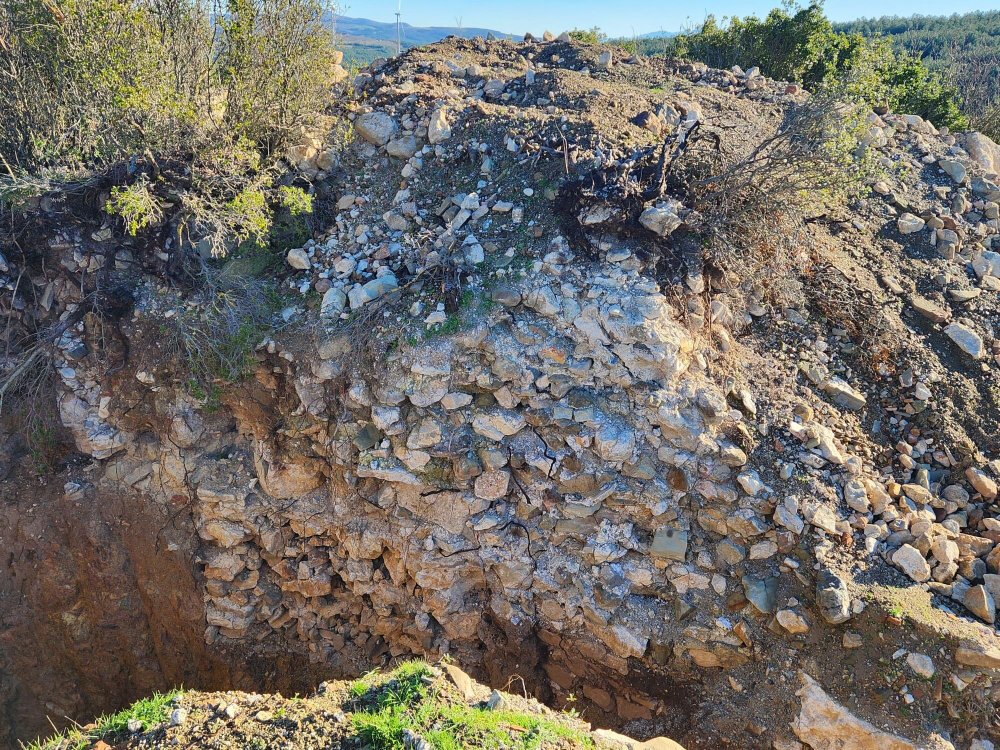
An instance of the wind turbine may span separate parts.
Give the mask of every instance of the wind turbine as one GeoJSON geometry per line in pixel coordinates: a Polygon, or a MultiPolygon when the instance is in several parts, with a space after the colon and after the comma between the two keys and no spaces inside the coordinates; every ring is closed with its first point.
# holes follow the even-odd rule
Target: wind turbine
{"type": "Polygon", "coordinates": [[[397,28],[397,56],[401,55],[401,38],[402,40],[401,31],[401,0],[398,0],[397,10],[396,14],[397,28]]]}

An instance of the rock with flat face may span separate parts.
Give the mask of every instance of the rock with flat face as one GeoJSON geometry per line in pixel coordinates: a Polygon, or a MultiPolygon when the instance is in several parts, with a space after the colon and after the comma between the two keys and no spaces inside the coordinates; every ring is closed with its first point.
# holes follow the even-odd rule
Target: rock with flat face
{"type": "Polygon", "coordinates": [[[961,184],[966,180],[967,174],[967,169],[962,163],[954,160],[940,160],[937,165],[943,170],[957,183],[961,184]]]}
{"type": "Polygon", "coordinates": [[[962,600],[964,605],[978,618],[988,623],[992,624],[996,618],[996,603],[990,592],[982,585],[977,585],[969,588],[965,593],[962,600]]]}
{"type": "Polygon", "coordinates": [[[391,140],[387,143],[386,148],[387,153],[391,156],[402,159],[407,159],[414,155],[419,147],[416,137],[412,135],[406,135],[399,138],[391,140]]]}
{"type": "Polygon", "coordinates": [[[311,265],[310,259],[305,251],[301,249],[293,249],[288,251],[286,258],[287,263],[293,268],[297,270],[306,270],[310,269],[311,265]]]}
{"type": "Polygon", "coordinates": [[[431,114],[428,126],[428,140],[433,146],[442,143],[450,138],[452,133],[447,115],[444,109],[437,109],[431,114]]]}
{"type": "Polygon", "coordinates": [[[823,389],[828,393],[835,402],[847,408],[854,410],[860,410],[866,406],[867,400],[864,394],[851,386],[845,381],[838,377],[832,377],[823,385],[823,389]]]}
{"type": "Polygon", "coordinates": [[[815,680],[803,672],[800,676],[803,686],[796,694],[801,700],[800,713],[792,723],[792,729],[796,736],[814,750],[918,750],[917,746],[904,738],[881,731],[870,723],[852,714],[849,710],[832,699],[815,680]]]}
{"type": "Polygon", "coordinates": [[[370,112],[359,116],[355,123],[355,128],[360,136],[370,143],[379,146],[385,145],[397,131],[398,125],[391,116],[383,112],[370,112]]]}
{"type": "Polygon", "coordinates": [[[907,665],[918,675],[926,679],[931,679],[934,675],[936,670],[933,660],[928,655],[917,653],[909,653],[906,658],[907,665]]]}
{"type": "Polygon", "coordinates": [[[989,500],[995,499],[998,494],[998,487],[996,482],[990,477],[982,471],[973,467],[966,469],[966,476],[969,481],[977,492],[985,498],[989,500]]]}
{"type": "Polygon", "coordinates": [[[955,657],[956,662],[963,665],[991,669],[1000,669],[1000,649],[995,646],[988,646],[970,641],[964,643],[956,650],[955,657]]]}
{"type": "Polygon", "coordinates": [[[639,218],[640,224],[661,237],[668,236],[674,232],[682,223],[677,211],[677,206],[673,204],[660,204],[644,209],[639,218]]]}
{"type": "Polygon", "coordinates": [[[1000,174],[1000,147],[986,135],[976,132],[971,132],[964,135],[964,145],[969,154],[987,173],[995,175],[1000,174]]]}
{"type": "Polygon", "coordinates": [[[781,626],[790,634],[803,634],[809,632],[809,623],[798,613],[792,609],[782,609],[777,612],[776,619],[781,626]]]}
{"type": "Polygon", "coordinates": [[[760,579],[744,576],[742,582],[747,600],[762,614],[770,614],[774,612],[777,592],[778,578],[774,577],[764,579],[760,579]]]}
{"type": "Polygon", "coordinates": [[[839,575],[828,569],[823,569],[818,573],[816,588],[816,603],[822,617],[831,624],[842,624],[851,618],[851,599],[846,583],[839,575]]]}
{"type": "Polygon", "coordinates": [[[892,554],[892,562],[914,581],[921,582],[927,581],[930,577],[930,567],[923,555],[914,547],[908,544],[904,544],[892,554]]]}
{"type": "Polygon", "coordinates": [[[683,562],[686,558],[688,543],[688,533],[680,529],[669,527],[665,527],[656,531],[653,541],[649,549],[650,555],[657,558],[673,560],[683,562]]]}
{"type": "Polygon", "coordinates": [[[966,354],[972,358],[977,360],[985,357],[986,353],[985,345],[983,340],[976,332],[961,324],[957,323],[953,323],[944,328],[944,333],[966,354]]]}
{"type": "Polygon", "coordinates": [[[924,228],[925,224],[924,220],[910,213],[904,213],[897,219],[897,227],[900,233],[904,235],[912,234],[920,231],[924,228]]]}
{"type": "Polygon", "coordinates": [[[624,426],[612,423],[607,423],[600,428],[595,436],[594,441],[595,450],[599,456],[607,461],[624,461],[631,458],[636,444],[634,431],[624,426]]]}

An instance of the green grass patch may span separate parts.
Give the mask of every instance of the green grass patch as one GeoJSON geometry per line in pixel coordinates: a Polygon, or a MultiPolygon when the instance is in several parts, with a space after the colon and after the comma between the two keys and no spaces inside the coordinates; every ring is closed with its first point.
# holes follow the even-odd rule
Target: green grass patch
{"type": "Polygon", "coordinates": [[[173,702],[181,694],[181,690],[173,690],[165,693],[155,693],[151,696],[138,701],[127,708],[115,713],[98,718],[93,729],[87,730],[72,728],[44,740],[38,740],[23,746],[24,750],[83,750],[99,739],[113,745],[122,740],[130,734],[128,727],[129,722],[133,720],[140,722],[142,733],[167,722],[173,702]]]}
{"type": "Polygon", "coordinates": [[[404,731],[409,730],[423,737],[437,750],[460,750],[471,747],[487,750],[539,750],[549,747],[566,747],[592,748],[594,744],[589,735],[541,715],[505,710],[493,710],[454,703],[427,683],[431,669],[423,662],[409,662],[398,667],[384,682],[372,684],[367,676],[352,684],[350,690],[351,700],[357,709],[352,716],[352,723],[360,738],[374,750],[404,750],[404,731]]]}

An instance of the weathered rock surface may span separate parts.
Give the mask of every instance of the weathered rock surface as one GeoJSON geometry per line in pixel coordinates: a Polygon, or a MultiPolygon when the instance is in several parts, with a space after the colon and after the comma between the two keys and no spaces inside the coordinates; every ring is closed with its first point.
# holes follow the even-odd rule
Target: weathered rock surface
{"type": "Polygon", "coordinates": [[[796,694],[801,702],[800,712],[792,724],[792,729],[797,737],[814,750],[919,750],[915,744],[903,738],[880,730],[873,725],[855,716],[843,706],[832,699],[813,678],[802,672],[801,676],[802,686],[796,694]]]}

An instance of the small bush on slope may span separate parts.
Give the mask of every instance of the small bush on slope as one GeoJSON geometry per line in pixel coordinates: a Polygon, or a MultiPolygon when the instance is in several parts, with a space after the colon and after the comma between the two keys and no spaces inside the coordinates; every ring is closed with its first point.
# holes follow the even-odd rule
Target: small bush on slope
{"type": "Polygon", "coordinates": [[[150,151],[157,154],[196,151],[223,138],[235,142],[244,137],[264,149],[275,147],[315,114],[334,76],[332,35],[322,22],[327,5],[319,0],[13,0],[0,5],[0,80],[0,152],[8,170],[32,171],[44,166],[93,167],[150,151]]]}
{"type": "MultiPolygon", "coordinates": [[[[0,200],[23,205],[26,198],[55,186],[71,190],[100,176],[114,188],[106,207],[133,236],[167,222],[176,227],[179,241],[207,239],[213,255],[224,255],[229,248],[247,240],[263,241],[270,231],[273,209],[289,198],[275,190],[272,168],[285,145],[321,115],[337,73],[332,35],[322,20],[329,9],[325,0],[11,0],[0,7],[0,200]]],[[[301,200],[296,208],[309,210],[301,200]]]]}

